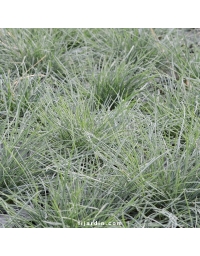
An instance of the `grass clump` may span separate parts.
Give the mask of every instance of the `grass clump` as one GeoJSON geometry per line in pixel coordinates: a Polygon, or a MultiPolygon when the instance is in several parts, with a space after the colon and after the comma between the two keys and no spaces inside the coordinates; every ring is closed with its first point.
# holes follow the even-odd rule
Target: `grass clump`
{"type": "Polygon", "coordinates": [[[154,30],[142,29],[3,29],[0,34],[0,148],[0,225],[4,227],[54,227],[73,228],[96,227],[101,228],[112,227],[123,228],[146,227],[174,228],[181,227],[199,227],[199,204],[200,192],[199,173],[200,167],[199,154],[200,150],[199,129],[200,122],[199,109],[199,81],[198,62],[200,54],[199,47],[194,45],[192,52],[187,42],[187,34],[181,34],[175,29],[154,30]]]}

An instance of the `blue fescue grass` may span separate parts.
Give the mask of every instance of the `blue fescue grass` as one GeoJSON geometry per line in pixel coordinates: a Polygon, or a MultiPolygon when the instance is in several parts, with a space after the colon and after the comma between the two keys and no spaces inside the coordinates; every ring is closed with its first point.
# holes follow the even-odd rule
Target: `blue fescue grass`
{"type": "Polygon", "coordinates": [[[3,29],[0,35],[0,146],[0,224],[5,227],[75,227],[79,228],[92,227],[104,228],[109,227],[131,228],[136,227],[158,227],[165,228],[188,227],[199,227],[199,173],[200,167],[199,154],[200,150],[199,131],[199,58],[200,54],[198,46],[194,46],[192,54],[186,40],[174,29],[157,30],[141,29],[3,29]]]}

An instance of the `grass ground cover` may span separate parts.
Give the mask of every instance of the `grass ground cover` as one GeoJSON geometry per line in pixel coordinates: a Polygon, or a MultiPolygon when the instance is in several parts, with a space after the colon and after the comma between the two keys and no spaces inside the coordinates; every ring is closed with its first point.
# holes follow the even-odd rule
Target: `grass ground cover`
{"type": "Polygon", "coordinates": [[[200,114],[199,106],[200,90],[200,65],[199,30],[192,30],[193,38],[188,41],[186,31],[177,29],[4,29],[0,29],[0,226],[4,227],[43,228],[47,227],[80,228],[88,227],[109,228],[133,228],[146,227],[175,228],[200,227],[200,114]]]}

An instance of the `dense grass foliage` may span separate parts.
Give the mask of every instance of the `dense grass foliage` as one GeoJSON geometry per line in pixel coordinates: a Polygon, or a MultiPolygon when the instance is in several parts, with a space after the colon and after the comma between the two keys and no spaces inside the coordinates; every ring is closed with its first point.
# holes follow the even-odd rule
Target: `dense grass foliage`
{"type": "Polygon", "coordinates": [[[188,43],[186,35],[176,29],[2,29],[0,33],[0,226],[7,227],[96,227],[100,228],[113,227],[121,228],[148,227],[174,228],[179,227],[200,227],[200,112],[199,108],[200,88],[200,50],[198,45],[188,43]]]}

